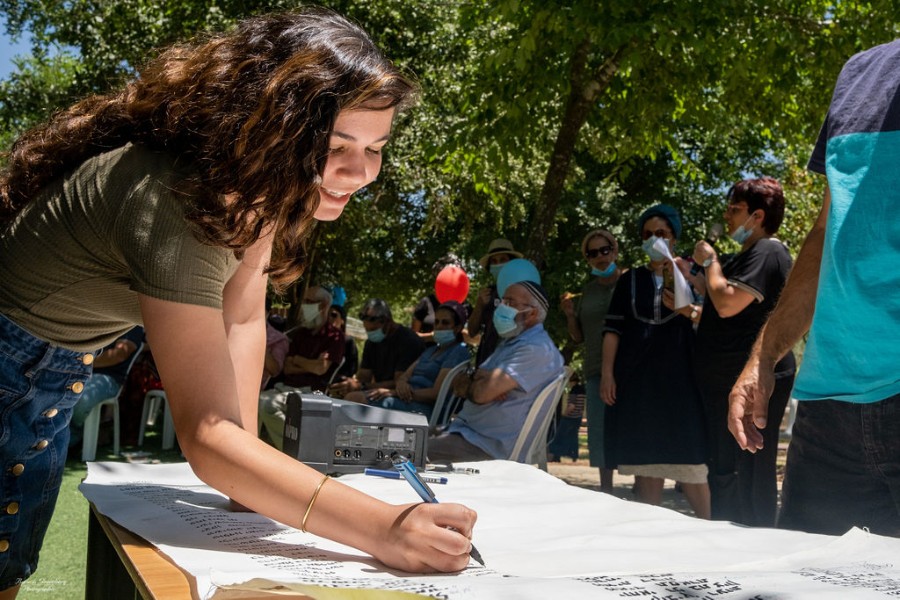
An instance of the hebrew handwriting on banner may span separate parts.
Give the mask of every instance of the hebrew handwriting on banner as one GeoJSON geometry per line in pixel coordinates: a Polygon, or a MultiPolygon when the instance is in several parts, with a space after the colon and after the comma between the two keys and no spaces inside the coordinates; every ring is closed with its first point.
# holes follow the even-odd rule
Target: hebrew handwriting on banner
{"type": "MultiPolygon", "coordinates": [[[[564,485],[537,469],[504,461],[479,462],[482,478],[451,474],[455,499],[479,511],[478,544],[492,568],[472,567],[453,575],[415,575],[394,571],[359,550],[306,533],[254,513],[230,512],[228,498],[199,481],[186,465],[131,465],[119,463],[91,463],[81,490],[100,513],[146,539],[193,577],[197,598],[211,600],[218,590],[254,590],[252,581],[269,590],[274,586],[294,586],[298,592],[316,596],[303,586],[401,591],[454,600],[494,600],[498,597],[535,598],[583,598],[677,600],[778,600],[789,598],[900,600],[900,541],[855,529],[840,537],[732,526],[726,523],[695,520],[658,508],[624,501],[564,485]],[[646,533],[646,523],[653,523],[653,535],[646,533]],[[523,525],[543,522],[543,527],[523,525]]],[[[409,488],[378,478],[347,476],[343,483],[397,505],[408,501],[409,488]]]]}
{"type": "MultiPolygon", "coordinates": [[[[648,600],[717,600],[742,591],[742,585],[730,578],[688,577],[671,574],[653,574],[638,576],[605,576],[579,577],[578,580],[617,594],[623,598],[644,598],[648,600]]],[[[753,595],[741,595],[742,600],[766,600],[777,596],[753,595]]]]}
{"type": "MultiPolygon", "coordinates": [[[[426,581],[395,577],[391,578],[360,577],[359,562],[356,568],[347,566],[346,555],[317,547],[320,539],[252,513],[235,513],[227,510],[228,502],[223,497],[198,488],[152,485],[122,485],[117,490],[139,502],[150,503],[176,516],[185,525],[181,529],[182,538],[190,541],[194,550],[211,550],[230,554],[242,561],[244,570],[249,567],[248,562],[254,564],[258,573],[279,573],[283,576],[307,585],[327,587],[383,589],[425,595],[437,598],[465,597],[469,591],[464,581],[468,577],[462,576],[459,583],[435,585],[426,581]]],[[[362,562],[370,562],[374,571],[383,572],[383,568],[375,559],[351,557],[362,562]]],[[[486,569],[473,569],[477,573],[486,569]]]]}
{"type": "Polygon", "coordinates": [[[861,563],[841,568],[804,568],[794,572],[801,576],[823,583],[839,587],[870,590],[881,593],[887,597],[900,597],[900,580],[889,577],[882,572],[886,569],[892,569],[895,565],[889,564],[861,563]]]}

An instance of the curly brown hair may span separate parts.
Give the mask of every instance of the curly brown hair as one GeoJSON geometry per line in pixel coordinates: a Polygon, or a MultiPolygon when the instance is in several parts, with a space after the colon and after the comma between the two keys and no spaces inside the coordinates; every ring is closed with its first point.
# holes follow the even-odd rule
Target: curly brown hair
{"type": "Polygon", "coordinates": [[[417,84],[384,57],[363,29],[328,9],[306,8],[297,11],[260,16],[241,21],[231,32],[203,37],[169,47],[140,71],[138,78],[117,92],[89,97],[54,115],[49,121],[24,133],[13,145],[6,168],[0,176],[0,222],[10,222],[46,184],[91,157],[132,142],[188,159],[199,174],[182,184],[194,202],[188,216],[200,240],[241,253],[269,229],[274,231],[274,248],[268,271],[276,285],[295,281],[306,265],[305,243],[319,200],[318,190],[328,154],[329,139],[339,110],[405,108],[415,100],[417,84]]]}

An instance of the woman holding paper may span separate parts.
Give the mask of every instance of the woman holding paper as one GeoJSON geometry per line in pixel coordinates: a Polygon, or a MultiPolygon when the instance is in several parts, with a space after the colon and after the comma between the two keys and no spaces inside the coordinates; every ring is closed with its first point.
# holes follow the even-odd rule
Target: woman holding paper
{"type": "Polygon", "coordinates": [[[5,469],[0,505],[7,508],[0,522],[0,600],[15,597],[20,583],[32,574],[55,501],[64,465],[71,411],[90,374],[96,350],[142,322],[166,390],[181,448],[197,476],[241,505],[284,523],[360,549],[393,567],[409,571],[456,571],[466,566],[475,512],[454,504],[389,505],[329,479],[260,441],[256,435],[256,416],[265,345],[264,302],[268,280],[281,287],[295,280],[306,266],[305,240],[315,220],[336,220],[354,193],[375,179],[396,112],[414,99],[416,86],[380,53],[364,31],[331,11],[309,7],[302,11],[253,17],[231,31],[167,48],[120,91],[85,99],[24,134],[15,142],[0,181],[0,454],[5,469]]]}
{"type": "Polygon", "coordinates": [[[698,517],[709,518],[709,491],[707,480],[704,422],[699,398],[690,367],[694,338],[693,321],[698,318],[699,308],[689,304],[676,312],[665,305],[664,296],[671,293],[665,272],[674,268],[670,258],[681,230],[681,221],[676,209],[661,203],[645,211],[638,220],[638,229],[650,264],[629,270],[619,278],[606,318],[602,357],[601,396],[610,409],[607,414],[607,451],[620,473],[635,476],[635,493],[641,502],[659,505],[665,479],[673,479],[681,483],[685,495],[698,517]]]}

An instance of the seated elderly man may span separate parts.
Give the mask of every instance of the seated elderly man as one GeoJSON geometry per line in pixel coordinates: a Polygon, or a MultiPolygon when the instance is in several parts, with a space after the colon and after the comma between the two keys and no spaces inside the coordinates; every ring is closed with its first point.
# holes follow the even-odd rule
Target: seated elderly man
{"type": "Polygon", "coordinates": [[[549,304],[547,293],[540,285],[529,281],[508,285],[502,296],[502,302],[494,312],[493,321],[501,340],[494,352],[472,373],[461,373],[453,382],[454,393],[468,399],[446,432],[428,440],[428,460],[436,462],[472,461],[508,458],[535,399],[542,389],[561,373],[564,365],[563,358],[543,327],[549,304]]]}
{"type": "Polygon", "coordinates": [[[367,337],[363,350],[360,368],[355,377],[332,385],[329,389],[330,394],[355,402],[366,403],[389,397],[396,386],[395,382],[422,353],[425,348],[424,342],[410,329],[394,322],[389,305],[383,300],[374,298],[367,301],[360,315],[367,337]]]}
{"type": "Polygon", "coordinates": [[[331,374],[343,358],[345,346],[343,332],[329,323],[328,314],[332,301],[331,293],[319,286],[310,286],[304,293],[301,305],[300,327],[294,334],[283,367],[283,385],[277,389],[260,393],[259,419],[273,445],[280,448],[283,440],[283,431],[285,419],[286,393],[291,390],[312,391],[325,391],[331,374]]]}

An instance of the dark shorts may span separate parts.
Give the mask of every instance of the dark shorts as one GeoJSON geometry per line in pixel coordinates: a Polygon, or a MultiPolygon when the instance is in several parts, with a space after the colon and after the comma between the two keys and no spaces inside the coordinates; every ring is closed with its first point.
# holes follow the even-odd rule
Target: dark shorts
{"type": "Polygon", "coordinates": [[[69,436],[68,423],[84,383],[90,376],[92,355],[61,349],[39,340],[0,314],[0,462],[0,577],[0,591],[19,584],[33,573],[37,565],[39,551],[55,505],[65,464],[69,436]]]}
{"type": "Polygon", "coordinates": [[[900,537],[900,394],[879,402],[860,404],[829,400],[800,401],[788,454],[782,493],[782,506],[778,522],[778,527],[840,536],[852,527],[866,528],[873,533],[900,537]]]}

